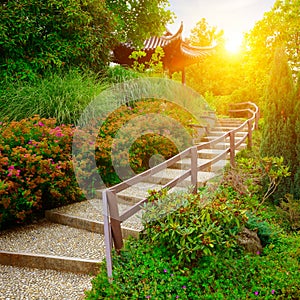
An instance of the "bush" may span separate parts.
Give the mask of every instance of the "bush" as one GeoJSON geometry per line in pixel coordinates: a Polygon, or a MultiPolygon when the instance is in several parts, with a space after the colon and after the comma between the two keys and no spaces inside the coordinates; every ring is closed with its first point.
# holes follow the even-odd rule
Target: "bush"
{"type": "Polygon", "coordinates": [[[111,185],[132,176],[132,172],[139,173],[149,168],[151,164],[151,158],[156,157],[167,159],[191,146],[191,137],[194,131],[188,126],[195,122],[194,117],[187,111],[175,104],[170,102],[154,99],[145,99],[137,102],[121,106],[108,116],[100,129],[99,136],[97,140],[96,153],[96,160],[99,171],[102,178],[105,183],[111,185]]]}
{"type": "Polygon", "coordinates": [[[48,209],[84,199],[75,179],[71,159],[72,136],[74,129],[70,126],[65,125],[57,126],[55,119],[44,119],[36,116],[29,119],[25,119],[19,122],[14,122],[0,125],[0,225],[6,226],[16,222],[20,223],[45,210],[48,209]]]}
{"type": "Polygon", "coordinates": [[[170,195],[164,194],[158,195],[158,200],[153,203],[145,204],[145,211],[143,215],[144,233],[143,238],[150,243],[166,249],[170,252],[172,256],[178,258],[179,262],[184,264],[189,263],[192,265],[202,257],[215,254],[219,252],[231,252],[237,250],[237,235],[241,227],[247,221],[246,211],[241,208],[242,202],[237,199],[235,194],[221,187],[215,194],[209,197],[203,197],[201,193],[196,195],[171,193],[170,195]]]}

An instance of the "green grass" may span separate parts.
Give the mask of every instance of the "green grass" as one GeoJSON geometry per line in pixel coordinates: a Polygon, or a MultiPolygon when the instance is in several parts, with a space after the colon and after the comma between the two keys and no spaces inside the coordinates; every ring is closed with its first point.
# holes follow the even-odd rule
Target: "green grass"
{"type": "Polygon", "coordinates": [[[47,118],[56,118],[60,124],[74,124],[78,119],[85,107],[102,91],[109,86],[108,84],[98,80],[95,74],[91,73],[81,73],[75,69],[63,74],[56,73],[47,75],[43,78],[37,79],[33,82],[24,82],[8,83],[3,85],[0,91],[0,112],[1,118],[5,118],[9,121],[15,120],[19,120],[37,115],[47,118]]]}

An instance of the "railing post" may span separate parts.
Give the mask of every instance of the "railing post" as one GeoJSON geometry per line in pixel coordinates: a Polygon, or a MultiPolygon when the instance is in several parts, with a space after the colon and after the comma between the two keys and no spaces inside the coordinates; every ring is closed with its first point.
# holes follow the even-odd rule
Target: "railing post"
{"type": "Polygon", "coordinates": [[[252,121],[248,120],[247,125],[248,123],[248,142],[247,146],[249,150],[250,149],[252,148],[252,121]]]}
{"type": "Polygon", "coordinates": [[[229,133],[230,139],[230,163],[231,167],[235,167],[235,138],[234,131],[232,131],[229,133]]]}
{"type": "Polygon", "coordinates": [[[111,227],[109,221],[109,212],[107,194],[105,189],[102,193],[103,208],[104,228],[105,248],[106,255],[107,273],[109,280],[112,278],[112,246],[111,231],[111,227]]]}
{"type": "Polygon", "coordinates": [[[198,169],[197,171],[198,157],[197,146],[195,146],[191,148],[191,182],[194,188],[193,187],[193,191],[194,195],[197,191],[198,185],[197,181],[197,177],[198,169]]]}
{"type": "Polygon", "coordinates": [[[123,239],[122,235],[120,218],[119,213],[117,201],[116,194],[112,192],[109,190],[107,190],[108,204],[109,204],[110,220],[111,226],[112,236],[114,243],[115,249],[116,249],[118,253],[119,251],[123,246],[123,239]]]}

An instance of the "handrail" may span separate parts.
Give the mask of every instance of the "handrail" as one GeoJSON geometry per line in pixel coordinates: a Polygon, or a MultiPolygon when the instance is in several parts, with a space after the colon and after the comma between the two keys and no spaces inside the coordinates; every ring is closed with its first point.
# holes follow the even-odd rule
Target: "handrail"
{"type": "Polygon", "coordinates": [[[228,113],[233,114],[247,113],[252,116],[247,119],[238,127],[227,132],[211,141],[199,144],[191,147],[156,166],[127,180],[107,189],[102,192],[105,240],[106,250],[107,271],[108,277],[112,277],[112,260],[111,255],[113,243],[118,252],[123,246],[123,238],[120,224],[129,218],[139,211],[144,203],[148,201],[148,198],[144,198],[120,215],[117,202],[117,194],[131,186],[140,182],[161,171],[166,169],[186,157],[191,157],[191,168],[187,170],[180,176],[175,178],[163,186],[162,189],[167,188],[172,188],[185,179],[191,176],[191,185],[194,186],[194,193],[197,189],[197,173],[202,170],[206,169],[230,154],[230,163],[233,168],[235,165],[235,150],[248,138],[248,147],[252,148],[252,131],[258,128],[259,112],[258,106],[251,102],[234,103],[229,106],[246,107],[237,109],[230,109],[228,113]],[[210,148],[226,138],[230,139],[230,146],[224,150],[215,157],[206,162],[199,165],[197,161],[199,150],[210,148]],[[246,127],[247,129],[243,137],[237,142],[235,142],[235,134],[246,127]]]}

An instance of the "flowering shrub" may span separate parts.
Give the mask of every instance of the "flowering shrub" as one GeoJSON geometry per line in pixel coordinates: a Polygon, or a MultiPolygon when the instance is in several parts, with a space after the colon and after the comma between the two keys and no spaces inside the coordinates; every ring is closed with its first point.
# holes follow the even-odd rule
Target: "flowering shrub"
{"type": "MultiPolygon", "coordinates": [[[[146,99],[127,106],[122,106],[111,114],[102,125],[96,145],[96,160],[100,174],[105,183],[110,184],[120,183],[120,179],[116,173],[116,169],[122,170],[127,169],[129,165],[134,173],[139,173],[144,171],[149,168],[149,161],[154,155],[159,155],[166,159],[191,146],[191,142],[190,138],[193,132],[189,125],[196,122],[192,115],[174,103],[153,99],[146,99]],[[114,161],[112,161],[112,153],[114,156],[114,161]],[[133,137],[135,133],[137,135],[135,139],[133,137]]],[[[126,175],[122,179],[126,179],[126,175]]]]}
{"type": "Polygon", "coordinates": [[[71,161],[71,153],[73,129],[72,126],[66,125],[56,126],[56,119],[43,119],[36,116],[29,119],[25,119],[19,122],[12,122],[8,124],[1,123],[0,128],[0,225],[8,225],[13,222],[19,223],[24,221],[29,218],[34,214],[42,211],[48,209],[72,202],[82,200],[83,196],[76,182],[71,161]]]}

